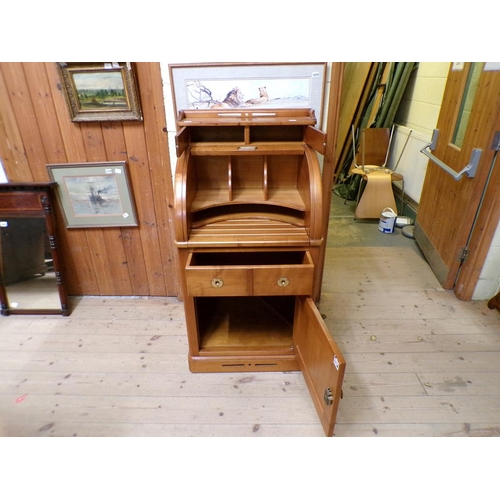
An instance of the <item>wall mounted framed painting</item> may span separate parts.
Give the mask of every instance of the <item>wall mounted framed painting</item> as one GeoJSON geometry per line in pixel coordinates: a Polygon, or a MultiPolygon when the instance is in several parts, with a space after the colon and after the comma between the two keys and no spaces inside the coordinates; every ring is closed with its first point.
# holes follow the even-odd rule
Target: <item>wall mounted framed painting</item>
{"type": "Polygon", "coordinates": [[[142,114],[139,97],[137,83],[133,66],[131,62],[121,62],[99,63],[93,62],[83,63],[57,62],[62,83],[62,89],[65,94],[71,118],[73,122],[142,120],[142,114]]]}
{"type": "Polygon", "coordinates": [[[119,226],[138,226],[133,196],[128,176],[127,165],[124,161],[113,162],[86,163],[76,164],[49,164],[47,167],[51,180],[57,182],[56,192],[68,228],[108,227],[119,226]]]}
{"type": "Polygon", "coordinates": [[[297,107],[314,109],[318,125],[321,126],[326,76],[326,62],[324,63],[211,63],[189,64],[169,64],[169,70],[175,114],[181,110],[191,109],[272,108],[288,108],[297,107]]]}

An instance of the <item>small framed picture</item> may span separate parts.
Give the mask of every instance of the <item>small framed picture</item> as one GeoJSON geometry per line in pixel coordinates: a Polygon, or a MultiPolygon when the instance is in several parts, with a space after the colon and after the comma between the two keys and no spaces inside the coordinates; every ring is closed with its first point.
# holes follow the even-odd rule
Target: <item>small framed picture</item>
{"type": "Polygon", "coordinates": [[[142,115],[136,79],[132,63],[126,62],[94,63],[95,62],[83,63],[59,62],[58,66],[62,82],[62,89],[65,94],[71,118],[73,122],[142,120],[142,115]]]}
{"type": "Polygon", "coordinates": [[[78,164],[51,164],[47,166],[51,180],[57,182],[56,191],[68,228],[108,227],[119,226],[137,226],[136,214],[133,197],[128,178],[127,165],[124,161],[114,162],[86,163],[78,164]]]}

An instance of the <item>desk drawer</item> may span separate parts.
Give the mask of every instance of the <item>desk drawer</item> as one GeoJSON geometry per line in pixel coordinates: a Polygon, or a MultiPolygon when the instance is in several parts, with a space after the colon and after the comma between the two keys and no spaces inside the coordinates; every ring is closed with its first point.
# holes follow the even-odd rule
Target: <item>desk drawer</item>
{"type": "Polygon", "coordinates": [[[308,252],[302,252],[302,259],[300,263],[294,264],[272,265],[255,267],[253,270],[253,295],[311,295],[313,286],[314,266],[311,256],[308,252]]]}
{"type": "Polygon", "coordinates": [[[192,264],[191,253],[186,268],[186,277],[188,293],[191,296],[242,296],[251,295],[251,286],[252,284],[251,275],[248,269],[228,266],[216,266],[209,268],[202,268],[192,264]]]}
{"type": "Polygon", "coordinates": [[[290,252],[227,252],[191,253],[186,264],[186,279],[189,296],[221,296],[310,295],[312,291],[314,265],[309,252],[290,252]]]}
{"type": "Polygon", "coordinates": [[[0,197],[0,208],[4,211],[10,211],[14,212],[21,211],[28,211],[43,212],[44,208],[41,198],[47,193],[24,191],[19,191],[17,192],[11,192],[0,197]]]}

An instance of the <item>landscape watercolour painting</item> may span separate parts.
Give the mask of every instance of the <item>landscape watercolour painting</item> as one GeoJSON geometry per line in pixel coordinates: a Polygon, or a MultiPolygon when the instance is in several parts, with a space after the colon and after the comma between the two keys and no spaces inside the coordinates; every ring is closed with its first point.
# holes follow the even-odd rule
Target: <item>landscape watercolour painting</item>
{"type": "Polygon", "coordinates": [[[76,88],[80,109],[86,109],[119,108],[124,109],[128,108],[125,92],[124,84],[121,72],[101,72],[75,73],[72,75],[75,88],[76,88]]]}
{"type": "Polygon", "coordinates": [[[62,62],[57,64],[61,79],[61,87],[64,92],[72,121],[77,122],[142,120],[142,114],[133,63],[72,63],[62,62]]]}

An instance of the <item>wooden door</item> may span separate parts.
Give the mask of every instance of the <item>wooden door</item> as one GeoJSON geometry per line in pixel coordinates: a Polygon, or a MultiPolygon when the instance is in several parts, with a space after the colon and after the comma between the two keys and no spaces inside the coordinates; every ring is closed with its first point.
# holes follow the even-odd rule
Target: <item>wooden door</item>
{"type": "Polygon", "coordinates": [[[308,298],[297,298],[293,337],[297,360],[305,379],[319,417],[326,435],[332,437],[334,429],[339,403],[342,393],[342,386],[346,363],[338,347],[331,337],[327,328],[312,299],[308,298]]]}
{"type": "Polygon", "coordinates": [[[466,171],[458,180],[448,171],[432,159],[429,159],[414,230],[415,238],[444,289],[454,289],[457,297],[468,301],[471,297],[500,216],[498,204],[499,168],[494,166],[500,137],[500,73],[498,63],[451,63],[449,74],[437,126],[439,133],[434,149],[429,153],[454,172],[461,172],[470,162],[476,149],[480,150],[476,172],[470,177],[466,171]]]}

